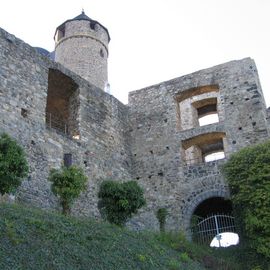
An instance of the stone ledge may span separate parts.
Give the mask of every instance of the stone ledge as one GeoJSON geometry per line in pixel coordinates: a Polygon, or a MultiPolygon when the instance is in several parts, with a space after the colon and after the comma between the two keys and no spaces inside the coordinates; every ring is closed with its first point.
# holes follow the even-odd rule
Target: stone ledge
{"type": "Polygon", "coordinates": [[[192,138],[198,136],[209,133],[220,132],[224,132],[225,130],[224,123],[222,122],[218,122],[220,123],[216,123],[203,126],[199,126],[191,129],[179,131],[177,132],[177,136],[181,142],[182,141],[187,140],[192,138]]]}

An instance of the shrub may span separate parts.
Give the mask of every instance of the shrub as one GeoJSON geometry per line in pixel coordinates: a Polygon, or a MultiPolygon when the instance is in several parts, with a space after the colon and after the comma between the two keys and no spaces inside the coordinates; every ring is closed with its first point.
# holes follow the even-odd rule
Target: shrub
{"type": "Polygon", "coordinates": [[[121,183],[114,181],[104,181],[101,185],[98,195],[99,199],[100,199],[98,205],[102,217],[110,222],[120,226],[123,226],[132,215],[133,214],[137,213],[138,209],[146,204],[145,200],[143,196],[143,192],[142,188],[138,185],[136,181],[130,181],[121,183]]]}
{"type": "Polygon", "coordinates": [[[168,212],[166,208],[159,208],[156,213],[156,216],[159,222],[160,227],[160,231],[163,232],[165,231],[166,217],[167,219],[168,212]]]}
{"type": "Polygon", "coordinates": [[[22,147],[18,145],[16,141],[12,139],[9,135],[5,134],[1,134],[0,137],[0,192],[3,196],[6,193],[11,193],[15,191],[20,185],[23,178],[27,176],[28,170],[28,166],[24,151],[23,151],[22,147]]]}
{"type": "Polygon", "coordinates": [[[182,262],[186,263],[191,261],[191,260],[187,252],[184,252],[180,254],[180,258],[181,262],[182,262]]]}
{"type": "Polygon", "coordinates": [[[270,213],[269,209],[270,205],[270,142],[266,142],[255,146],[245,148],[233,155],[224,166],[223,170],[230,187],[235,214],[236,218],[238,219],[241,230],[241,237],[247,245],[258,253],[269,259],[270,257],[270,213]]]}
{"type": "Polygon", "coordinates": [[[83,169],[75,166],[72,166],[67,168],[65,166],[61,169],[51,169],[49,176],[49,181],[52,182],[51,189],[55,195],[60,197],[60,203],[62,207],[62,213],[66,215],[70,213],[70,209],[72,204],[76,198],[80,195],[80,193],[86,189],[87,178],[84,174],[83,169]]]}

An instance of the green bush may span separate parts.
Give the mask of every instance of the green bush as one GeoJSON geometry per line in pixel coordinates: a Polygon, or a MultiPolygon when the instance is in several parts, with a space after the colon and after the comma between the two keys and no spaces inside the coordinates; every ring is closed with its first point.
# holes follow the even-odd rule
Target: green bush
{"type": "Polygon", "coordinates": [[[2,195],[6,193],[11,193],[15,191],[20,185],[23,178],[27,176],[28,170],[28,166],[24,151],[23,151],[22,147],[18,145],[16,141],[12,139],[9,135],[5,134],[1,134],[0,137],[0,192],[2,195]]]}
{"type": "Polygon", "coordinates": [[[65,215],[70,213],[70,209],[72,204],[76,198],[80,195],[80,193],[86,189],[87,178],[81,168],[74,166],[68,167],[69,168],[64,167],[61,169],[51,169],[49,176],[49,181],[52,182],[51,189],[55,195],[60,197],[60,203],[62,207],[62,213],[65,215]]]}
{"type": "Polygon", "coordinates": [[[168,212],[166,208],[159,208],[156,213],[156,216],[159,222],[160,227],[160,231],[163,232],[165,231],[166,217],[167,219],[168,212]]]}
{"type": "Polygon", "coordinates": [[[136,181],[130,181],[121,183],[114,181],[104,181],[101,185],[98,195],[99,199],[100,199],[98,205],[102,217],[110,222],[120,226],[123,226],[132,215],[133,214],[137,213],[138,209],[146,204],[145,200],[143,196],[143,192],[142,188],[138,185],[136,181]]]}
{"type": "Polygon", "coordinates": [[[258,253],[269,259],[270,257],[270,173],[270,142],[265,143],[245,148],[233,155],[224,166],[223,170],[230,187],[235,214],[241,229],[240,236],[243,242],[258,253]]]}

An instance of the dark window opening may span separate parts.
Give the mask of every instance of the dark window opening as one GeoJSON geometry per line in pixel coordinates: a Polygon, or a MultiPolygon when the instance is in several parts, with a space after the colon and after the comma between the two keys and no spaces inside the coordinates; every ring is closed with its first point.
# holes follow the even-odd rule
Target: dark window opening
{"type": "Polygon", "coordinates": [[[95,22],[90,22],[90,28],[93,30],[95,30],[95,22]]]}
{"type": "Polygon", "coordinates": [[[22,115],[25,119],[28,115],[28,110],[27,110],[23,108],[21,108],[21,117],[22,115]]]}
{"type": "Polygon", "coordinates": [[[72,79],[61,72],[57,70],[49,69],[48,86],[47,100],[46,111],[46,123],[47,127],[51,128],[57,131],[76,139],[80,139],[78,118],[79,100],[79,93],[77,89],[77,85],[72,79]]]}
{"type": "Polygon", "coordinates": [[[64,154],[64,166],[68,168],[68,167],[72,166],[72,154],[71,153],[68,153],[64,154]]]}
{"type": "Polygon", "coordinates": [[[100,49],[100,55],[103,59],[105,55],[103,49],[100,49]]]}

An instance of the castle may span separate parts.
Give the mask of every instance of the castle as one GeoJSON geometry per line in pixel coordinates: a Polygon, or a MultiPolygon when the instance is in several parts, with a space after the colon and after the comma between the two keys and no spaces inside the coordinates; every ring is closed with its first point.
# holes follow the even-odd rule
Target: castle
{"type": "Polygon", "coordinates": [[[0,31],[0,132],[6,132],[16,139],[25,149],[30,167],[29,177],[24,180],[16,195],[16,201],[44,208],[58,209],[59,205],[57,200],[50,190],[50,184],[47,179],[50,169],[73,163],[83,167],[89,179],[87,191],[81,194],[71,210],[74,215],[100,218],[97,206],[97,195],[100,183],[104,180],[136,180],[144,190],[147,204],[128,224],[135,229],[157,229],[159,224],[154,214],[158,208],[167,207],[169,214],[167,224],[168,229],[188,229],[194,213],[203,216],[213,212],[230,212],[229,189],[221,173],[221,166],[231,154],[246,146],[264,141],[269,138],[269,112],[266,107],[255,63],[252,59],[248,58],[219,65],[135,91],[129,93],[129,102],[126,106],[104,90],[107,84],[107,67],[109,32],[103,25],[83,14],[61,24],[55,31],[55,62],[37,50],[2,29],[0,31]],[[205,125],[202,120],[213,114],[215,120],[205,125]]]}

